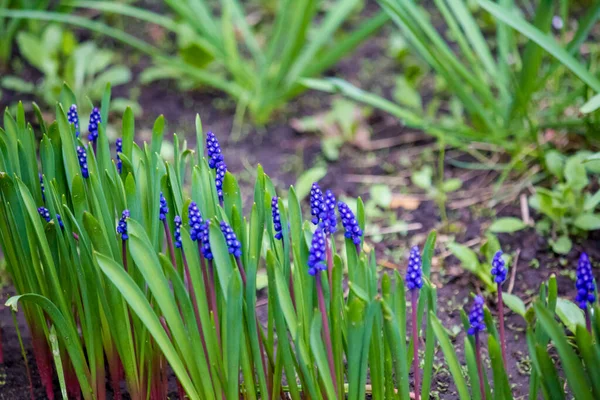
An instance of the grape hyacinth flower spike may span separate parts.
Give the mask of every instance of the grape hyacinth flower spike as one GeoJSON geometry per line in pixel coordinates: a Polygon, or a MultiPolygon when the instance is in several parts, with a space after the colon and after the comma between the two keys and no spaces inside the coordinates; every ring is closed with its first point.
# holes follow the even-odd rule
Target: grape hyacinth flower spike
{"type": "Polygon", "coordinates": [[[174,221],[175,229],[174,233],[175,245],[176,248],[182,248],[181,233],[182,220],[180,216],[175,216],[174,221]]]}
{"type": "Polygon", "coordinates": [[[190,231],[191,241],[201,241],[201,231],[203,223],[203,219],[199,210],[196,202],[192,201],[188,207],[188,216],[190,231]]]}
{"type": "Polygon", "coordinates": [[[482,296],[479,295],[474,298],[474,302],[469,314],[469,322],[470,326],[467,333],[475,338],[476,361],[479,380],[481,396],[482,399],[485,400],[486,398],[481,357],[481,347],[479,333],[485,331],[484,316],[484,312],[483,308],[484,304],[484,300],[482,296]]]}
{"type": "Polygon", "coordinates": [[[589,308],[592,307],[596,299],[595,293],[596,287],[591,267],[591,263],[587,254],[585,252],[580,255],[577,267],[576,274],[576,290],[577,288],[576,302],[580,308],[584,311],[586,320],[586,327],[591,333],[591,322],[589,308]]]}
{"type": "Polygon", "coordinates": [[[130,216],[130,211],[126,209],[122,212],[122,215],[118,223],[116,231],[120,234],[122,241],[122,256],[124,268],[126,272],[128,271],[127,262],[127,247],[126,243],[129,238],[127,224],[127,220],[130,216]]]}
{"type": "Polygon", "coordinates": [[[93,143],[98,139],[99,126],[101,122],[101,115],[99,109],[96,107],[94,107],[90,116],[88,127],[89,134],[88,137],[89,142],[93,143]]]}
{"type": "Polygon", "coordinates": [[[358,253],[360,253],[360,249],[361,239],[363,233],[354,214],[346,203],[340,201],[338,204],[338,208],[340,216],[344,230],[344,235],[347,239],[351,239],[355,245],[358,253]]]}
{"type": "Polygon", "coordinates": [[[221,161],[217,166],[216,171],[215,184],[219,200],[221,207],[223,204],[224,199],[223,194],[223,184],[226,172],[227,172],[227,167],[224,161],[221,161]]]}
{"type": "Polygon", "coordinates": [[[89,178],[89,172],[87,162],[87,153],[84,147],[78,145],[77,150],[77,154],[83,178],[89,178]]]}
{"type": "Polygon", "coordinates": [[[316,182],[312,184],[310,192],[310,200],[312,220],[311,220],[314,225],[319,225],[320,221],[326,218],[327,213],[326,212],[325,199],[322,190],[316,182]]]}
{"type": "Polygon", "coordinates": [[[240,258],[242,254],[241,247],[241,243],[237,240],[237,236],[231,227],[223,220],[220,224],[220,228],[225,238],[229,254],[233,254],[235,258],[240,258]]]}
{"type": "Polygon", "coordinates": [[[274,237],[278,240],[282,240],[283,235],[282,234],[282,228],[280,214],[278,201],[278,197],[274,196],[272,199],[271,205],[272,211],[272,216],[275,234],[274,237]]]}
{"type": "Polygon", "coordinates": [[[321,271],[328,269],[325,263],[326,251],[326,245],[325,236],[322,230],[319,226],[314,233],[309,251],[308,266],[309,267],[308,272],[310,275],[315,276],[321,271]]]}
{"type": "Polygon", "coordinates": [[[209,131],[206,138],[206,144],[208,159],[209,168],[213,169],[217,168],[218,164],[224,160],[220,146],[215,134],[213,132],[209,131]]]}
{"type": "Polygon", "coordinates": [[[505,368],[507,367],[506,345],[504,319],[504,310],[502,286],[503,282],[506,280],[507,274],[507,270],[505,266],[505,262],[503,258],[503,252],[500,250],[496,252],[492,261],[492,266],[491,273],[497,285],[497,302],[499,322],[500,339],[503,361],[505,368]]]}
{"type": "Polygon", "coordinates": [[[78,107],[75,104],[71,105],[67,113],[67,119],[69,123],[69,124],[73,124],[75,128],[76,137],[79,137],[80,134],[79,119],[77,108],[78,107]]]}
{"type": "Polygon", "coordinates": [[[326,219],[322,222],[324,226],[324,232],[327,234],[332,234],[336,232],[337,228],[337,215],[335,211],[336,205],[336,198],[331,190],[327,190],[325,193],[325,201],[326,219]]]}
{"type": "Polygon", "coordinates": [[[51,218],[50,213],[48,209],[44,207],[39,207],[37,210],[39,214],[46,222],[50,222],[51,220],[51,218]]]}
{"type": "Polygon", "coordinates": [[[417,313],[418,307],[419,292],[423,285],[422,268],[422,260],[418,246],[413,246],[410,251],[408,265],[405,282],[407,287],[410,291],[411,297],[411,315],[413,347],[413,366],[415,399],[419,400],[420,396],[420,377],[418,353],[419,347],[419,336],[418,317],[417,313]]]}
{"type": "Polygon", "coordinates": [[[115,143],[116,147],[116,163],[117,169],[120,175],[122,172],[122,161],[120,157],[120,155],[122,152],[122,139],[118,138],[115,143]]]}
{"type": "Polygon", "coordinates": [[[166,199],[165,198],[163,194],[161,191],[160,196],[160,201],[159,214],[159,218],[162,222],[166,221],[166,215],[168,214],[169,210],[166,199]]]}

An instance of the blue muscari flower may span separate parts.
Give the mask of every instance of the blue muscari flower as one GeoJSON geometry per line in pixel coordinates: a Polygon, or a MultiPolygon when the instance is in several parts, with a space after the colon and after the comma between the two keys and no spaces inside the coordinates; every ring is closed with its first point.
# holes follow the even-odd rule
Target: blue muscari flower
{"type": "Polygon", "coordinates": [[[325,202],[323,194],[318,184],[316,182],[312,184],[310,192],[310,200],[312,220],[311,220],[314,225],[318,225],[320,221],[325,214],[325,202]]]}
{"type": "Polygon", "coordinates": [[[361,238],[363,233],[353,213],[347,204],[341,201],[337,203],[340,216],[345,232],[345,237],[352,240],[354,244],[359,245],[361,242],[361,238]]]}
{"type": "Polygon", "coordinates": [[[99,124],[102,122],[101,119],[101,115],[99,109],[96,107],[94,107],[90,116],[88,127],[89,134],[87,139],[91,142],[93,142],[97,139],[98,135],[99,124]]]}
{"type": "Polygon", "coordinates": [[[229,253],[234,255],[237,259],[242,256],[241,244],[232,228],[224,221],[221,221],[220,228],[225,238],[229,253]]]}
{"type": "Polygon", "coordinates": [[[122,140],[123,139],[119,138],[116,141],[116,159],[117,159],[116,163],[118,171],[120,174],[122,171],[122,160],[120,159],[120,155],[122,152],[122,140]]]}
{"type": "Polygon", "coordinates": [[[201,226],[200,231],[200,237],[202,245],[202,253],[204,257],[208,260],[212,260],[214,258],[211,249],[209,236],[210,220],[206,220],[201,226]]]}
{"type": "Polygon", "coordinates": [[[127,218],[129,218],[130,214],[129,209],[128,211],[127,209],[122,212],[122,216],[119,221],[117,227],[117,233],[121,234],[121,238],[122,240],[126,240],[130,237],[128,236],[127,223],[127,218]]]}
{"type": "Polygon", "coordinates": [[[326,245],[325,236],[321,227],[317,227],[316,231],[314,232],[309,253],[308,263],[309,271],[308,269],[309,274],[313,276],[317,274],[319,271],[323,271],[327,269],[326,262],[326,245]]]}
{"type": "Polygon", "coordinates": [[[200,211],[198,208],[197,203],[192,201],[188,208],[188,215],[190,230],[190,234],[192,241],[196,241],[201,240],[201,232],[203,221],[200,211]]]}
{"type": "Polygon", "coordinates": [[[496,283],[501,283],[505,281],[507,276],[507,270],[505,266],[505,262],[502,257],[503,252],[500,250],[495,253],[492,263],[491,275],[492,274],[496,283]]]}
{"type": "Polygon", "coordinates": [[[595,290],[595,284],[590,261],[588,256],[586,253],[582,253],[579,259],[576,274],[576,286],[577,290],[576,301],[582,310],[587,310],[587,303],[592,304],[596,301],[595,290]]]}
{"type": "Polygon", "coordinates": [[[421,289],[423,285],[422,272],[422,261],[418,246],[413,246],[410,251],[409,260],[406,276],[406,285],[409,290],[417,289],[421,289]]]}
{"type": "Polygon", "coordinates": [[[162,192],[160,194],[160,201],[159,218],[161,221],[165,221],[166,217],[167,213],[168,215],[169,210],[166,199],[165,198],[162,192]]]}
{"type": "Polygon", "coordinates": [[[51,217],[48,209],[44,207],[40,207],[36,210],[38,210],[39,215],[45,219],[47,223],[51,221],[51,217]]]}
{"type": "Polygon", "coordinates": [[[479,295],[474,298],[474,302],[469,314],[469,319],[470,327],[468,330],[468,335],[474,335],[485,330],[484,315],[483,304],[484,306],[484,300],[482,296],[479,295]]]}
{"type": "Polygon", "coordinates": [[[80,133],[79,123],[79,119],[78,114],[77,107],[75,104],[71,105],[67,113],[67,118],[69,123],[74,125],[76,133],[76,137],[79,137],[80,133]]]}
{"type": "Polygon", "coordinates": [[[282,228],[278,203],[278,196],[273,196],[271,205],[272,211],[272,216],[275,234],[275,239],[280,240],[282,239],[282,228]]]}
{"type": "Polygon", "coordinates": [[[207,132],[206,143],[209,167],[215,169],[219,164],[219,163],[224,161],[224,160],[219,143],[215,135],[211,131],[207,132]]]}
{"type": "Polygon", "coordinates": [[[217,165],[215,183],[218,196],[220,202],[224,201],[223,200],[223,183],[225,175],[227,171],[227,167],[224,161],[222,161],[217,165]]]}
{"type": "Polygon", "coordinates": [[[182,248],[181,233],[182,220],[180,216],[175,216],[174,221],[175,229],[174,233],[175,245],[176,248],[182,248]]]}
{"type": "Polygon", "coordinates": [[[87,154],[85,148],[81,146],[77,146],[77,153],[79,162],[81,169],[82,175],[85,179],[89,177],[89,172],[87,162],[87,154]]]}
{"type": "Polygon", "coordinates": [[[336,200],[334,194],[330,189],[325,192],[325,200],[326,218],[322,222],[325,234],[332,234],[336,232],[337,228],[337,215],[335,210],[336,208],[336,200]]]}
{"type": "Polygon", "coordinates": [[[46,200],[45,195],[45,188],[44,181],[42,173],[39,173],[39,178],[41,189],[41,190],[42,197],[44,204],[46,200]]]}
{"type": "Polygon", "coordinates": [[[60,214],[56,214],[56,217],[58,221],[59,225],[61,229],[64,229],[64,225],[61,217],[60,214]]]}

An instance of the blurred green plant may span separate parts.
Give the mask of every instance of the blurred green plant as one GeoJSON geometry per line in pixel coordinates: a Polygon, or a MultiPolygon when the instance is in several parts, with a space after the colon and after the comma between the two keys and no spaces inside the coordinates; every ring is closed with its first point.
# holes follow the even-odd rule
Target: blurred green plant
{"type": "Polygon", "coordinates": [[[549,241],[555,253],[568,254],[572,247],[571,236],[576,236],[591,231],[600,229],[600,213],[597,208],[600,203],[600,188],[593,192],[590,180],[590,175],[597,178],[600,174],[600,162],[593,160],[585,162],[590,156],[590,152],[582,151],[570,156],[565,156],[555,150],[546,153],[545,158],[546,169],[552,174],[553,182],[551,188],[536,187],[535,192],[529,199],[529,205],[541,214],[542,218],[537,222],[536,227],[543,235],[550,235],[549,241]]]}
{"type": "MultiPolygon", "coordinates": [[[[119,63],[116,52],[106,49],[101,49],[92,41],[78,44],[74,34],[55,24],[49,24],[39,36],[25,31],[17,33],[17,42],[21,56],[32,66],[42,73],[42,77],[36,82],[30,81],[14,75],[6,75],[1,78],[0,84],[6,89],[12,90],[22,94],[30,94],[43,101],[45,105],[53,107],[59,99],[65,83],[71,88],[75,98],[83,99],[87,96],[94,104],[102,98],[106,85],[110,83],[113,87],[129,83],[132,77],[130,69],[119,63]]],[[[121,97],[113,100],[113,110],[123,113],[127,106],[133,106],[138,113],[140,106],[121,97]]]]}
{"type": "Polygon", "coordinates": [[[256,123],[265,124],[274,111],[281,108],[291,99],[303,91],[305,87],[298,83],[301,78],[318,76],[356,48],[362,41],[376,32],[389,19],[384,12],[366,20],[347,34],[342,28],[359,6],[361,0],[337,0],[326,8],[322,8],[323,2],[316,0],[282,0],[278,2],[275,18],[266,28],[261,24],[253,28],[239,0],[220,0],[217,12],[208,0],[169,0],[164,3],[175,15],[171,16],[120,3],[97,1],[80,1],[73,5],[103,12],[119,14],[154,24],[176,35],[179,43],[179,54],[174,55],[106,24],[75,15],[68,15],[49,12],[0,10],[0,17],[28,18],[68,23],[107,35],[152,57],[155,67],[145,73],[145,79],[171,78],[191,80],[198,85],[208,86],[225,92],[237,102],[236,120],[239,125],[247,110],[256,123]]]}
{"type": "Polygon", "coordinates": [[[494,16],[495,36],[481,27],[483,15],[472,9],[465,0],[435,0],[436,9],[442,17],[443,27],[420,5],[408,0],[378,0],[381,6],[399,28],[405,42],[433,71],[436,85],[443,81],[444,91],[451,95],[444,102],[434,99],[428,106],[423,105],[408,76],[398,82],[396,98],[401,98],[402,102],[397,104],[336,78],[321,80],[307,79],[303,81],[308,87],[334,93],[340,93],[388,112],[397,117],[408,126],[420,129],[445,141],[448,145],[464,147],[473,141],[490,143],[515,155],[533,154],[542,157],[543,146],[531,148],[530,144],[538,144],[538,132],[548,127],[593,130],[597,119],[590,115],[583,118],[570,116],[572,107],[583,104],[590,88],[595,92],[600,91],[600,84],[593,62],[589,69],[579,50],[600,15],[600,3],[595,2],[579,22],[577,29],[564,47],[549,35],[555,2],[547,0],[539,2],[531,23],[527,22],[512,2],[494,3],[488,0],[478,0],[479,7],[494,16]],[[449,104],[450,117],[439,109],[440,104],[449,104]],[[515,30],[524,36],[515,35],[515,30]],[[547,52],[553,59],[546,57],[547,52]]]}

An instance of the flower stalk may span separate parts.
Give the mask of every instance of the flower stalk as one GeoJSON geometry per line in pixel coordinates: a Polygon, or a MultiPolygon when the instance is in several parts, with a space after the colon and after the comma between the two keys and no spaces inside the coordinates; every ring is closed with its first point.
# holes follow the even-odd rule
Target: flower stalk
{"type": "Polygon", "coordinates": [[[502,287],[503,282],[506,280],[507,272],[504,259],[502,257],[503,253],[500,250],[496,252],[492,261],[492,268],[491,273],[494,278],[494,280],[497,284],[497,301],[499,324],[500,342],[504,368],[507,369],[507,360],[506,341],[505,332],[504,311],[504,307],[502,287]]]}

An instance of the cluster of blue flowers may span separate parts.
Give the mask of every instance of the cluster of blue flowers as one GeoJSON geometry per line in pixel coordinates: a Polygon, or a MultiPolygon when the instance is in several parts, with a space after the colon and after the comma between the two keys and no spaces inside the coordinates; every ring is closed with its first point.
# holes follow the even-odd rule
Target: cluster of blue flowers
{"type": "Polygon", "coordinates": [[[77,152],[79,163],[81,168],[82,176],[87,179],[89,176],[89,172],[87,162],[87,154],[85,148],[81,146],[77,146],[77,152]]]}
{"type": "Polygon", "coordinates": [[[491,274],[493,275],[495,283],[501,283],[505,281],[507,276],[507,270],[505,266],[505,262],[502,257],[503,253],[501,250],[496,252],[492,261],[492,265],[491,274]]]}
{"type": "Polygon", "coordinates": [[[210,260],[214,258],[213,254],[211,250],[209,234],[210,220],[207,220],[201,227],[200,233],[200,237],[202,249],[202,253],[205,259],[210,260]]]}
{"type": "Polygon", "coordinates": [[[188,215],[190,230],[191,241],[196,241],[201,240],[201,232],[203,221],[201,214],[196,202],[192,201],[188,208],[188,215]]]}
{"type": "Polygon", "coordinates": [[[79,137],[80,133],[79,122],[77,107],[74,103],[73,105],[71,105],[67,113],[67,118],[69,123],[74,125],[75,129],[76,137],[79,137]]]}
{"type": "Polygon", "coordinates": [[[182,248],[181,234],[182,220],[180,216],[175,216],[174,221],[175,226],[174,237],[175,247],[178,248],[182,248]]]}
{"type": "Polygon", "coordinates": [[[48,209],[44,207],[39,207],[37,210],[40,216],[45,219],[46,222],[50,222],[51,220],[51,218],[50,213],[48,209]]]}
{"type": "Polygon", "coordinates": [[[206,145],[208,158],[209,167],[213,169],[217,167],[219,163],[224,161],[224,160],[220,146],[215,134],[213,132],[209,131],[206,138],[206,145]]]}
{"type": "Polygon", "coordinates": [[[312,185],[310,193],[311,215],[313,216],[312,223],[322,228],[324,235],[329,235],[335,233],[337,224],[337,218],[335,210],[336,200],[332,192],[329,189],[324,196],[322,190],[316,182],[312,185]]]}
{"type": "Polygon", "coordinates": [[[223,202],[224,199],[223,194],[223,183],[225,175],[227,171],[227,167],[224,161],[221,161],[217,166],[216,170],[216,174],[215,183],[218,196],[220,202],[223,202]]]}
{"type": "Polygon", "coordinates": [[[309,269],[308,271],[310,275],[315,276],[319,271],[323,271],[327,269],[326,262],[326,244],[325,235],[321,227],[317,227],[312,239],[311,245],[309,251],[308,265],[309,269]]]}
{"type": "Polygon", "coordinates": [[[220,228],[225,238],[228,250],[228,252],[238,258],[242,256],[241,244],[232,228],[224,221],[221,221],[220,228]]]}
{"type": "Polygon", "coordinates": [[[350,208],[346,203],[340,201],[338,204],[338,208],[343,227],[345,232],[344,235],[347,238],[352,240],[355,245],[360,245],[363,233],[358,223],[358,222],[350,208]]]}
{"type": "Polygon", "coordinates": [[[162,222],[166,220],[166,215],[168,214],[169,210],[166,199],[165,198],[162,192],[160,194],[160,203],[159,214],[159,218],[162,222]]]}
{"type": "Polygon", "coordinates": [[[422,270],[422,261],[418,246],[413,246],[410,251],[409,260],[406,276],[406,285],[409,290],[415,290],[421,289],[423,285],[422,270]]]}
{"type": "Polygon", "coordinates": [[[469,314],[469,320],[470,326],[468,330],[468,335],[476,335],[480,332],[484,331],[486,327],[484,321],[484,309],[483,311],[484,300],[482,296],[478,295],[474,298],[474,302],[469,314]]]}
{"type": "Polygon", "coordinates": [[[98,137],[99,124],[101,123],[101,115],[99,109],[96,107],[94,107],[90,116],[88,127],[89,134],[87,139],[91,142],[94,142],[98,137]]]}
{"type": "Polygon", "coordinates": [[[121,234],[121,239],[125,241],[129,238],[128,233],[127,222],[127,218],[129,218],[131,213],[127,209],[122,212],[122,215],[118,223],[117,228],[117,233],[121,234]]]}
{"type": "Polygon", "coordinates": [[[272,199],[271,205],[272,211],[272,217],[274,226],[275,236],[274,234],[275,239],[280,240],[282,239],[282,228],[279,207],[278,202],[278,198],[279,197],[275,196],[272,199]]]}
{"type": "Polygon", "coordinates": [[[119,174],[122,172],[122,161],[120,157],[120,155],[122,152],[122,139],[120,138],[119,137],[116,141],[116,164],[119,174]]]}
{"type": "Polygon", "coordinates": [[[577,288],[576,302],[582,310],[586,310],[588,304],[592,305],[596,301],[595,290],[596,289],[590,261],[588,256],[585,252],[580,255],[576,272],[576,290],[577,288]]]}

